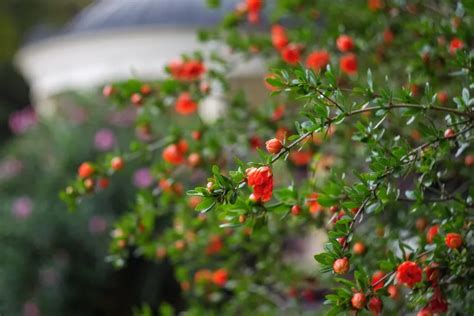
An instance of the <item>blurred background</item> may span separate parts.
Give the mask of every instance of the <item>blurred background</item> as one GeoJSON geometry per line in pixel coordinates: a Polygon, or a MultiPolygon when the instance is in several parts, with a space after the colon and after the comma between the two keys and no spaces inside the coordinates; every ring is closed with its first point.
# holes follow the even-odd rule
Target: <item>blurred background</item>
{"type": "Polygon", "coordinates": [[[28,85],[18,71],[14,66],[14,57],[19,48],[27,41],[30,36],[35,36],[34,33],[41,33],[52,32],[64,25],[85,6],[92,1],[84,0],[23,0],[19,1],[11,0],[5,0],[0,3],[0,38],[3,40],[0,49],[0,121],[1,133],[0,142],[4,143],[12,134],[8,126],[8,120],[9,116],[13,111],[18,110],[30,104],[28,85]]]}
{"type": "MultiPolygon", "coordinates": [[[[118,112],[109,108],[99,93],[103,84],[131,78],[150,79],[159,78],[165,66],[170,60],[200,47],[195,34],[198,28],[210,27],[219,21],[224,11],[235,5],[236,1],[225,1],[221,10],[209,10],[204,0],[1,0],[0,5],[0,158],[0,291],[0,315],[130,315],[134,306],[144,302],[155,308],[164,300],[180,308],[179,286],[173,278],[172,267],[166,263],[158,265],[138,260],[130,263],[124,270],[116,271],[105,260],[109,239],[110,226],[114,218],[125,212],[134,193],[124,189],[131,182],[138,187],[148,185],[149,172],[140,166],[134,166],[135,172],[122,173],[108,191],[91,201],[86,201],[75,214],[68,214],[65,206],[58,198],[58,193],[70,179],[81,162],[94,159],[103,152],[128,143],[134,112],[127,109],[118,112]]],[[[262,69],[251,63],[240,68],[234,75],[234,81],[253,87],[252,80],[258,80],[262,69]]]]}

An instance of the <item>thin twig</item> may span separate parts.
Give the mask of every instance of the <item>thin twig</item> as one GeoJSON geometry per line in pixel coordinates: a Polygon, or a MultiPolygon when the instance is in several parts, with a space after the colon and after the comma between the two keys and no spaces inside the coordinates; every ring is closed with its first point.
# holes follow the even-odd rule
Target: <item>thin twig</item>
{"type": "Polygon", "coordinates": [[[317,89],[315,90],[325,99],[335,106],[342,112],[344,113],[345,112],[343,108],[335,101],[329,97],[324,94],[321,90],[317,89]]]}

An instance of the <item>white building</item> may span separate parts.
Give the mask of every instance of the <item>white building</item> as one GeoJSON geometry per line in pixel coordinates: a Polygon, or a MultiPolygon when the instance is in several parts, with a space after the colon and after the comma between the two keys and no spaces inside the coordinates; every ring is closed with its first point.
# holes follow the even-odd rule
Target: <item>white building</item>
{"type": "MultiPolygon", "coordinates": [[[[78,14],[63,30],[47,38],[33,40],[20,49],[16,57],[16,64],[31,86],[32,100],[41,114],[52,114],[57,106],[54,101],[54,96],[66,91],[96,88],[108,83],[131,78],[148,79],[156,79],[163,75],[164,66],[171,60],[183,54],[206,48],[221,49],[224,54],[226,50],[218,47],[216,43],[204,44],[198,42],[196,32],[200,28],[212,27],[220,21],[225,12],[234,9],[239,0],[224,0],[222,7],[216,10],[207,8],[205,0],[98,0],[78,14]]],[[[254,87],[263,87],[262,80],[264,69],[261,62],[254,60],[244,62],[235,55],[228,58],[235,61],[238,66],[232,74],[234,85],[250,90],[250,95],[261,95],[254,87]]]]}

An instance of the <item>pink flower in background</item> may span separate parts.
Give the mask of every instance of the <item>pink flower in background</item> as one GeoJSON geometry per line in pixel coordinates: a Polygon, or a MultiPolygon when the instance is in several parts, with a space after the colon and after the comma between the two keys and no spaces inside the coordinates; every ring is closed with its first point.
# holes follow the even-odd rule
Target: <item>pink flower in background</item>
{"type": "Polygon", "coordinates": [[[63,107],[62,109],[64,114],[66,118],[72,122],[77,124],[80,125],[85,122],[88,118],[88,113],[84,107],[69,104],[69,105],[63,107]]]}
{"type": "Polygon", "coordinates": [[[21,172],[23,168],[23,166],[22,162],[16,159],[7,159],[5,160],[0,162],[0,181],[5,180],[7,179],[15,176],[21,172]]]}
{"type": "Polygon", "coordinates": [[[28,218],[31,214],[32,212],[33,204],[30,198],[28,197],[25,196],[15,199],[12,205],[12,214],[18,219],[24,219],[28,218]]]}
{"type": "Polygon", "coordinates": [[[30,302],[26,302],[23,306],[23,316],[40,316],[40,311],[38,306],[34,303],[30,302]]]}
{"type": "Polygon", "coordinates": [[[31,106],[12,113],[9,118],[9,126],[11,130],[14,134],[22,134],[37,124],[37,116],[33,108],[31,106]]]}
{"type": "Polygon", "coordinates": [[[139,188],[144,188],[148,187],[152,184],[153,180],[153,178],[148,168],[141,168],[136,171],[133,177],[133,181],[135,186],[139,188]]]}
{"type": "Polygon", "coordinates": [[[90,233],[94,235],[101,234],[106,230],[107,226],[107,222],[105,218],[101,216],[96,216],[98,215],[94,216],[93,216],[90,218],[88,228],[90,233]]]}
{"type": "Polygon", "coordinates": [[[95,134],[94,141],[95,148],[99,150],[100,151],[107,151],[111,149],[115,145],[116,141],[114,133],[109,129],[105,128],[101,129],[95,134]]]}
{"type": "Polygon", "coordinates": [[[108,122],[113,125],[123,127],[127,127],[131,126],[134,122],[136,117],[136,108],[132,107],[128,107],[120,111],[114,112],[109,115],[107,119],[108,122]]]}
{"type": "Polygon", "coordinates": [[[48,267],[41,270],[39,274],[42,286],[51,287],[55,286],[58,282],[59,278],[59,275],[56,269],[52,267],[48,267]]]}

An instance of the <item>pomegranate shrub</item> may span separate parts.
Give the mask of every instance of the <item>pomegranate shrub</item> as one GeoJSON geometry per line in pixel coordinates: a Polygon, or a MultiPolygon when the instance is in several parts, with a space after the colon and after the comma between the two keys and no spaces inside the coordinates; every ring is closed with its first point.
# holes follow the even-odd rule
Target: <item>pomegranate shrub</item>
{"type": "MultiPolygon", "coordinates": [[[[166,78],[152,82],[129,81],[114,83],[104,88],[104,96],[118,107],[136,107],[135,141],[93,162],[85,162],[79,167],[78,178],[60,194],[72,209],[83,199],[107,189],[97,185],[110,180],[132,160],[138,160],[150,170],[150,181],[138,191],[132,207],[114,225],[108,260],[120,268],[133,256],[172,262],[190,313],[242,314],[307,313],[313,314],[432,315],[438,314],[465,315],[474,314],[472,233],[474,145],[473,50],[473,5],[468,1],[370,1],[246,0],[226,16],[218,28],[198,33],[202,41],[218,41],[239,58],[259,59],[268,69],[261,79],[261,89],[267,89],[267,99],[255,103],[245,90],[237,92],[228,75],[235,66],[218,52],[210,50],[182,56],[168,64],[166,78]],[[325,243],[308,268],[299,262],[310,250],[300,246],[303,239],[314,236],[314,231],[324,231],[325,241],[313,237],[311,244],[325,243]],[[222,91],[221,100],[226,110],[210,123],[203,105],[222,91]]],[[[220,1],[212,0],[210,6],[218,6],[220,1]]],[[[164,305],[162,313],[173,307],[164,305]]]]}

